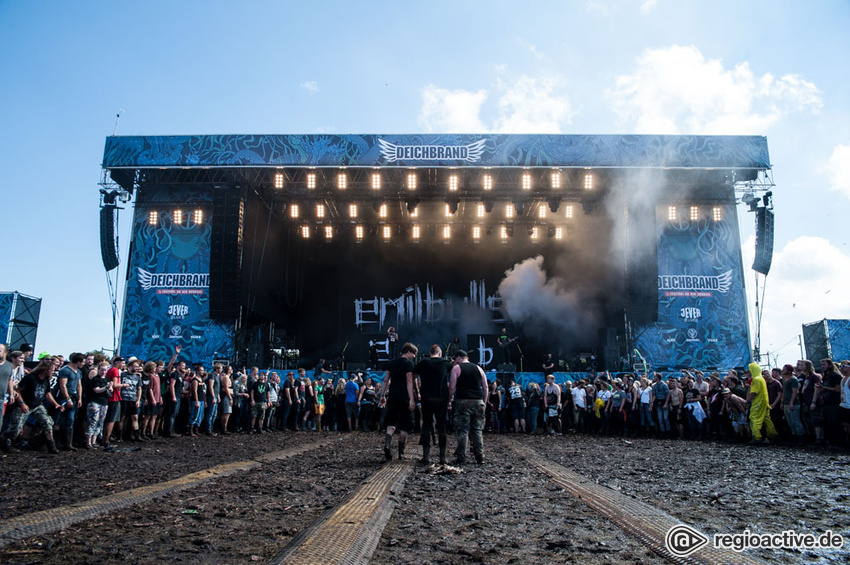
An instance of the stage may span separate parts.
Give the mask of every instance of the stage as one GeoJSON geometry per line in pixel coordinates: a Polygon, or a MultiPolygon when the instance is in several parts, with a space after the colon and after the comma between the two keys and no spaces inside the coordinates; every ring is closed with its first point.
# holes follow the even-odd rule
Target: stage
{"type": "MultiPolygon", "coordinates": [[[[577,370],[576,361],[593,357],[597,369],[622,370],[642,358],[654,369],[741,367],[751,359],[737,205],[741,195],[756,195],[771,185],[767,138],[752,136],[463,135],[253,135],[107,137],[105,145],[102,222],[115,221],[115,199],[132,201],[133,227],[121,312],[120,354],[148,359],[168,359],[179,343],[187,359],[208,364],[217,359],[267,368],[312,367],[323,358],[339,369],[373,366],[392,355],[386,330],[397,327],[400,342],[411,341],[425,353],[433,342],[445,348],[454,338],[489,370],[508,361],[520,372],[540,372],[543,355],[550,352],[564,373],[577,370]],[[496,342],[500,332],[514,340],[505,351],[496,342]]],[[[102,238],[105,266],[116,268],[108,235],[102,238]]]]}

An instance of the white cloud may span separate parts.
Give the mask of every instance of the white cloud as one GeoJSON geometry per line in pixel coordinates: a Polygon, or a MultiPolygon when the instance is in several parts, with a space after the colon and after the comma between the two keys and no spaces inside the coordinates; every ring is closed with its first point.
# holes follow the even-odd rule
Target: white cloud
{"type": "MultiPolygon", "coordinates": [[[[850,319],[850,288],[844,281],[850,280],[850,255],[830,243],[826,238],[802,236],[787,243],[783,249],[775,253],[769,275],[762,280],[765,284],[764,307],[762,325],[762,352],[772,352],[778,350],[779,363],[795,362],[799,355],[796,336],[802,333],[801,325],[825,319],[850,319]]],[[[755,298],[751,267],[754,251],[754,237],[743,244],[744,266],[747,274],[748,306],[752,320],[755,298]]]]}
{"type": "Polygon", "coordinates": [[[318,92],[319,88],[318,83],[315,81],[307,81],[300,84],[300,87],[308,91],[313,92],[318,92]]]}
{"type": "Polygon", "coordinates": [[[674,45],[666,48],[645,50],[640,56],[632,73],[616,77],[615,86],[605,92],[616,114],[624,124],[631,124],[637,133],[761,134],[791,112],[800,111],[818,112],[822,105],[821,93],[814,84],[797,75],[786,75],[776,79],[770,72],[756,77],[746,61],[727,70],[720,59],[708,59],[694,46],[674,45]]]}
{"type": "Polygon", "coordinates": [[[844,145],[837,145],[834,149],[828,163],[827,172],[830,179],[830,189],[841,192],[845,196],[850,198],[850,146],[844,145]]]}
{"type": "Polygon", "coordinates": [[[418,122],[427,132],[478,132],[486,130],[480,118],[481,107],[489,94],[484,90],[473,92],[460,89],[456,90],[450,90],[430,85],[423,90],[423,105],[420,111],[418,122]]]}
{"type": "Polygon", "coordinates": [[[647,0],[642,3],[641,8],[642,13],[646,14],[653,10],[657,4],[659,0],[647,0]]]}
{"type": "Polygon", "coordinates": [[[419,116],[419,124],[428,132],[487,132],[510,133],[558,133],[562,131],[562,126],[570,123],[574,113],[565,91],[564,79],[557,77],[547,77],[539,79],[522,75],[514,82],[498,81],[494,93],[487,90],[469,91],[460,89],[450,90],[430,85],[423,90],[423,104],[419,116]],[[496,116],[488,125],[481,116],[486,101],[495,97],[496,116]]]}

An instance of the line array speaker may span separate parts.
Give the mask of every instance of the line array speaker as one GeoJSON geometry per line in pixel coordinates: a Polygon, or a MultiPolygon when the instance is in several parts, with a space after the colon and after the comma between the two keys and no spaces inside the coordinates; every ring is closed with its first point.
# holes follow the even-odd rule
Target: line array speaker
{"type": "Polygon", "coordinates": [[[244,204],[243,189],[227,187],[214,189],[210,251],[209,309],[211,319],[224,322],[233,321],[239,316],[241,293],[244,204]]]}
{"type": "Polygon", "coordinates": [[[636,205],[629,207],[626,221],[629,235],[627,254],[628,262],[626,277],[629,319],[636,325],[644,325],[658,321],[658,266],[656,216],[654,206],[636,205]]]}
{"type": "Polygon", "coordinates": [[[752,269],[757,272],[767,276],[771,266],[774,242],[774,215],[772,211],[766,208],[759,208],[756,215],[756,233],[755,254],[752,269]]]}
{"type": "Polygon", "coordinates": [[[119,266],[119,260],[115,235],[116,205],[104,205],[100,210],[100,237],[102,261],[106,272],[111,271],[119,266]]]}

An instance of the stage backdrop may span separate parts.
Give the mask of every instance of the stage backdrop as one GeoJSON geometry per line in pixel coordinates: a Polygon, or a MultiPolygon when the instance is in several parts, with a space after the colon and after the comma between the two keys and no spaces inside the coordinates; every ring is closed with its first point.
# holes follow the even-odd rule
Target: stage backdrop
{"type": "Polygon", "coordinates": [[[209,317],[209,277],[211,218],[211,192],[203,189],[182,187],[148,188],[138,195],[135,212],[119,351],[125,358],[132,356],[147,360],[169,359],[179,343],[182,347],[181,360],[208,363],[217,358],[230,358],[233,348],[233,329],[211,321],[209,317]],[[187,203],[181,206],[184,218],[180,224],[175,224],[173,214],[174,202],[187,203]],[[203,221],[196,224],[192,216],[195,209],[204,210],[203,221]],[[155,208],[159,214],[155,225],[150,225],[148,211],[155,208]]]}
{"type": "Polygon", "coordinates": [[[635,347],[653,368],[729,368],[746,366],[751,359],[740,240],[738,233],[736,211],[732,205],[721,205],[722,220],[716,222],[707,217],[693,222],[684,217],[672,222],[667,219],[667,206],[657,207],[658,245],[658,323],[635,330],[635,347]]]}

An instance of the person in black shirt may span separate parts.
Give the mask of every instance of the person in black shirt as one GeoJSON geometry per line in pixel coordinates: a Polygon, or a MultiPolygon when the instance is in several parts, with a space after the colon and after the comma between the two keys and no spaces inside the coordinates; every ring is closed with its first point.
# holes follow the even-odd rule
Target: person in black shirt
{"type": "Polygon", "coordinates": [[[251,426],[255,433],[263,433],[262,426],[269,400],[269,383],[267,382],[265,373],[259,373],[256,381],[251,385],[250,392],[250,402],[253,418],[251,426]]]}
{"type": "Polygon", "coordinates": [[[483,431],[485,419],[485,406],[488,400],[489,388],[486,376],[480,366],[469,362],[467,353],[461,349],[455,356],[456,365],[452,369],[450,374],[449,395],[449,401],[454,400],[455,423],[458,443],[456,454],[456,462],[462,465],[465,461],[467,445],[471,431],[472,449],[477,463],[483,463],[483,431]]]}
{"type": "Polygon", "coordinates": [[[414,427],[413,413],[415,409],[415,402],[413,382],[414,359],[418,351],[417,347],[410,343],[405,343],[402,347],[401,356],[391,361],[384,376],[383,396],[386,400],[387,409],[385,418],[386,428],[384,454],[387,461],[392,460],[391,444],[396,428],[400,430],[398,449],[399,459],[403,458],[408,434],[413,431],[414,427]]]}
{"type": "Polygon", "coordinates": [[[430,464],[431,432],[433,428],[433,421],[435,417],[439,444],[440,458],[440,464],[446,464],[445,458],[447,441],[446,427],[447,419],[448,389],[448,375],[451,368],[450,362],[442,357],[442,351],[439,345],[433,344],[430,349],[430,357],[421,360],[414,369],[414,373],[419,376],[419,386],[423,421],[420,437],[420,444],[423,450],[423,455],[420,463],[426,465],[430,464]]]}

